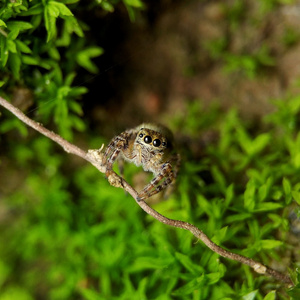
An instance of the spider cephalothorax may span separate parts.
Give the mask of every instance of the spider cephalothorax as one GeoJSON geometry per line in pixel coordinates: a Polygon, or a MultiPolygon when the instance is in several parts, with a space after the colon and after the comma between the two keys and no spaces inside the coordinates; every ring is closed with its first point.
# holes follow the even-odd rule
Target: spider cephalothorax
{"type": "Polygon", "coordinates": [[[138,166],[142,166],[145,171],[151,171],[155,176],[153,179],[139,194],[138,200],[143,200],[150,197],[164,189],[171,184],[176,177],[180,158],[178,154],[175,153],[173,137],[172,133],[165,127],[161,125],[149,124],[142,124],[136,128],[128,130],[115,137],[108,146],[104,154],[104,163],[106,167],[106,175],[109,176],[112,172],[112,165],[119,156],[130,162],[132,162],[138,166]]]}

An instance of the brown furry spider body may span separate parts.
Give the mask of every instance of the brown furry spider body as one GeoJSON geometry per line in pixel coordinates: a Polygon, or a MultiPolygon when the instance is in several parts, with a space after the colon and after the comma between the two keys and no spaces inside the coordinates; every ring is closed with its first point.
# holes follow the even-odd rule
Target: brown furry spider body
{"type": "Polygon", "coordinates": [[[106,167],[106,174],[107,178],[112,172],[112,165],[118,158],[122,158],[127,161],[133,163],[138,166],[142,166],[145,171],[149,171],[153,173],[154,177],[149,184],[148,183],[140,193],[137,200],[144,200],[165,189],[175,180],[178,171],[180,156],[175,153],[173,136],[170,130],[161,125],[151,124],[143,124],[133,129],[127,130],[114,138],[108,145],[104,154],[104,163],[106,167]]]}

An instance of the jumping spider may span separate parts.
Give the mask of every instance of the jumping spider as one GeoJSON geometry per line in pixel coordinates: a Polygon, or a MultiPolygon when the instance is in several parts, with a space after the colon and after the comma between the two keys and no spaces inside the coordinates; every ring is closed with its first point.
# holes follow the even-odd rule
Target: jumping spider
{"type": "Polygon", "coordinates": [[[143,124],[133,129],[127,130],[114,138],[108,145],[104,154],[103,164],[106,168],[106,176],[108,177],[113,174],[112,167],[117,158],[122,158],[138,166],[142,166],[145,171],[149,171],[154,174],[154,178],[144,188],[138,195],[137,199],[138,201],[146,199],[169,187],[176,177],[179,166],[180,156],[175,153],[173,136],[170,130],[161,125],[149,124],[143,124]]]}

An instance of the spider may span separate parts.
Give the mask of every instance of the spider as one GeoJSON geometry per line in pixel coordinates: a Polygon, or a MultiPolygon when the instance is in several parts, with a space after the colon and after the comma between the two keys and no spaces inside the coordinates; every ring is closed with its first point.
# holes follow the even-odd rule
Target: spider
{"type": "Polygon", "coordinates": [[[180,156],[175,152],[173,136],[170,130],[161,125],[151,124],[143,124],[135,128],[127,130],[114,138],[111,141],[105,150],[103,164],[106,168],[106,176],[108,177],[113,173],[112,168],[113,164],[119,157],[138,166],[142,166],[145,171],[149,171],[153,173],[154,177],[149,184],[146,185],[142,191],[138,194],[137,201],[144,200],[156,194],[170,186],[176,178],[179,166],[180,156]]]}

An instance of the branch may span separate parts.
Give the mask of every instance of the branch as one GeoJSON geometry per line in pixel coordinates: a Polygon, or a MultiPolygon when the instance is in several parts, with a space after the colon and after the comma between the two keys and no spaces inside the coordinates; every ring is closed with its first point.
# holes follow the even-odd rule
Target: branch
{"type": "Polygon", "coordinates": [[[2,34],[6,39],[8,35],[2,28],[1,28],[0,29],[0,34],[2,34]]]}
{"type": "MultiPolygon", "coordinates": [[[[153,209],[143,200],[137,202],[138,192],[126,182],[123,178],[119,177],[116,173],[113,173],[108,179],[111,185],[122,188],[130,194],[135,200],[138,205],[147,213],[162,223],[175,227],[184,229],[190,231],[194,236],[202,241],[209,248],[221,256],[227,258],[243,263],[253,268],[257,273],[262,274],[269,275],[291,287],[295,285],[289,276],[285,275],[254,260],[246,257],[226,250],[212,242],[200,229],[193,225],[183,221],[170,219],[162,215],[153,209]]],[[[22,113],[19,109],[14,106],[1,97],[0,98],[0,104],[12,113],[23,122],[34,129],[52,140],[61,146],[68,153],[74,154],[86,160],[95,166],[100,172],[105,173],[105,168],[102,164],[103,155],[101,151],[103,146],[98,150],[90,150],[86,152],[74,145],[70,143],[58,135],[42,126],[42,124],[35,122],[22,113]]]]}
{"type": "Polygon", "coordinates": [[[68,153],[74,154],[88,161],[94,165],[100,172],[105,173],[105,168],[92,156],[87,153],[83,150],[73,144],[70,143],[55,133],[47,129],[40,123],[34,121],[28,117],[20,110],[4,99],[0,96],[0,104],[12,113],[19,119],[30,127],[34,129],[40,133],[44,135],[58,144],[68,153]]]}

